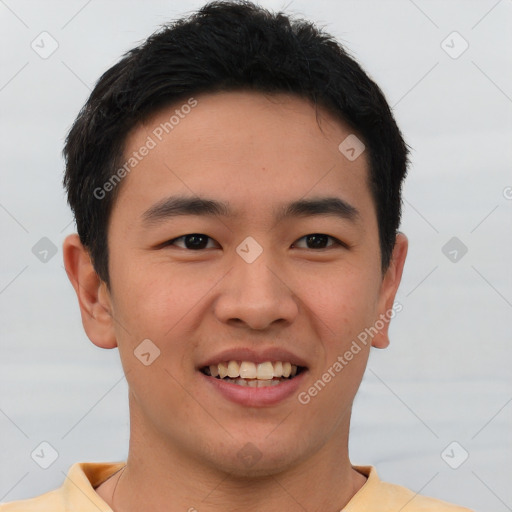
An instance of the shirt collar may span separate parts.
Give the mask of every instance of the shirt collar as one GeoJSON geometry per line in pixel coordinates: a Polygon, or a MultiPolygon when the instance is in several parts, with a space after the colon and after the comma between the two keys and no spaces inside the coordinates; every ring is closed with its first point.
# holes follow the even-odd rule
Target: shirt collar
{"type": "Polygon", "coordinates": [[[125,462],[117,462],[115,463],[77,463],[72,465],[62,486],[63,495],[69,510],[75,510],[109,512],[113,512],[104,500],[93,490],[108,478],[125,466],[125,462]]]}

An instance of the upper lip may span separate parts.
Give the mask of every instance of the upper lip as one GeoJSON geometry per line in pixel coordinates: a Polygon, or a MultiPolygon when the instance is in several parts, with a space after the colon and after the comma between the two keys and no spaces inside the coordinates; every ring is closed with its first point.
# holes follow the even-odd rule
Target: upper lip
{"type": "Polygon", "coordinates": [[[306,361],[302,358],[285,349],[275,347],[263,348],[257,350],[248,348],[237,347],[237,348],[226,349],[210,357],[200,364],[198,368],[200,369],[207,366],[218,364],[222,362],[237,361],[250,361],[256,363],[261,363],[269,361],[274,362],[280,361],[285,362],[289,362],[293,365],[307,367],[306,361]]]}

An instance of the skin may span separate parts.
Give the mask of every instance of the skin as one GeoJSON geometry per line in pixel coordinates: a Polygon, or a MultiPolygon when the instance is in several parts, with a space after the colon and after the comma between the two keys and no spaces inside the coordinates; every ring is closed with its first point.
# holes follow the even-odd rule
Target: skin
{"type": "MultiPolygon", "coordinates": [[[[328,512],[342,509],[367,480],[351,466],[348,454],[348,435],[352,403],[364,373],[370,349],[369,343],[305,406],[298,401],[297,392],[276,406],[246,407],[231,402],[205,384],[195,367],[222,350],[238,346],[253,348],[275,346],[290,350],[308,362],[308,373],[298,392],[305,391],[349,348],[358,335],[392,308],[407,253],[407,237],[398,233],[389,269],[382,275],[375,205],[369,192],[366,153],[351,163],[337,148],[352,130],[319,107],[317,120],[314,104],[290,95],[266,95],[249,91],[199,95],[198,104],[123,180],[110,220],[108,233],[110,289],[98,277],[77,235],[70,235],[64,242],[65,267],[78,296],[85,331],[92,342],[102,348],[118,347],[129,388],[131,435],[126,469],[104,482],[96,491],[117,512],[141,510],[183,511],[194,507],[201,512],[303,510],[328,512]],[[181,216],[150,226],[143,225],[142,214],[161,199],[178,194],[227,201],[235,212],[232,218],[181,216]],[[291,218],[276,223],[274,207],[294,200],[335,195],[359,210],[356,222],[327,215],[291,218]],[[162,353],[150,366],[143,365],[132,353],[144,338],[152,340],[162,353]],[[186,248],[183,239],[163,247],[158,244],[192,233],[202,233],[212,238],[200,252],[186,248]],[[249,235],[264,249],[251,265],[237,254],[236,247],[249,235]],[[304,236],[315,233],[330,235],[346,243],[348,248],[326,241],[327,248],[317,249],[306,243],[304,236]],[[236,454],[250,441],[262,455],[257,463],[249,467],[236,454]]],[[[130,133],[125,147],[127,155],[141,147],[156,126],[170,118],[176,105],[162,110],[130,133]]],[[[370,344],[383,349],[388,343],[388,322],[370,344]]]]}

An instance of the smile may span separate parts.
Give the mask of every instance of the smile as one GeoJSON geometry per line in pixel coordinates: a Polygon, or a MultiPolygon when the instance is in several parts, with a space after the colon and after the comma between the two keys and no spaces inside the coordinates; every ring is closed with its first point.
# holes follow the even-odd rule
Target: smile
{"type": "Polygon", "coordinates": [[[231,360],[208,366],[201,368],[201,372],[206,375],[236,385],[257,388],[271,386],[276,386],[283,382],[289,381],[304,371],[305,368],[282,361],[255,363],[251,361],[239,361],[231,360]]]}

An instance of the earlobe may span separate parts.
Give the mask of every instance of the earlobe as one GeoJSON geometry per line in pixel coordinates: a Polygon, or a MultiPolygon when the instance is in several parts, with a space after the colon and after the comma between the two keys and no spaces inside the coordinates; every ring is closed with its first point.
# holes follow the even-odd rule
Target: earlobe
{"type": "Polygon", "coordinates": [[[404,234],[399,232],[396,236],[395,244],[389,266],[382,280],[379,300],[378,315],[376,319],[376,326],[379,332],[375,335],[372,341],[372,346],[378,348],[386,348],[390,343],[388,334],[390,321],[396,315],[397,311],[402,311],[395,306],[394,301],[402,276],[408,249],[408,239],[404,234]]]}
{"type": "Polygon", "coordinates": [[[109,293],[106,285],[99,277],[94,268],[88,251],[82,244],[77,234],[68,235],[63,244],[63,250],[64,264],[68,277],[76,292],[80,308],[83,326],[88,337],[96,346],[103,348],[115,348],[117,345],[112,314],[112,306],[109,293]]]}

